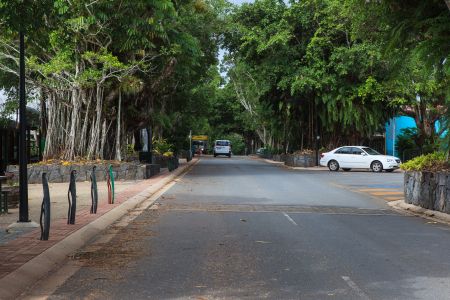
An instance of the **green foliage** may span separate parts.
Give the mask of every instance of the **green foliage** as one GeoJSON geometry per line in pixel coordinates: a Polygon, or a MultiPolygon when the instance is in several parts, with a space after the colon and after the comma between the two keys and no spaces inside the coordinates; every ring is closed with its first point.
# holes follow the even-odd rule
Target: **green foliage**
{"type": "Polygon", "coordinates": [[[164,154],[169,152],[173,152],[173,145],[169,143],[168,143],[166,139],[155,139],[154,137],[153,142],[153,150],[155,154],[157,154],[164,155],[164,154]]]}
{"type": "Polygon", "coordinates": [[[241,134],[235,133],[230,133],[232,134],[225,135],[222,139],[230,140],[232,147],[232,151],[234,155],[241,155],[245,154],[245,144],[244,139],[241,134]]]}
{"type": "Polygon", "coordinates": [[[431,130],[437,121],[445,123],[444,115],[448,111],[449,81],[448,63],[450,50],[449,42],[450,16],[443,0],[423,1],[407,1],[315,0],[293,1],[286,5],[283,1],[269,0],[257,0],[252,3],[236,7],[230,17],[230,27],[225,34],[225,45],[228,50],[227,63],[230,91],[237,90],[235,100],[242,103],[241,98],[252,104],[253,112],[246,109],[249,129],[257,132],[264,130],[266,138],[259,136],[263,142],[278,148],[282,145],[297,148],[314,146],[315,122],[319,123],[318,132],[324,145],[359,142],[383,131],[385,122],[392,116],[401,112],[416,119],[418,130],[417,147],[424,148],[435,144],[437,135],[431,130]]]}
{"type": "MultiPolygon", "coordinates": [[[[270,0],[258,0],[251,4],[247,4],[235,9],[231,17],[234,27],[226,34],[225,44],[230,52],[228,58],[230,83],[236,91],[237,98],[242,104],[241,97],[250,103],[254,111],[246,110],[254,131],[267,132],[269,137],[263,142],[271,144],[273,139],[279,145],[288,143],[298,148],[302,139],[306,136],[305,146],[313,146],[313,123],[317,113],[320,123],[320,132],[323,137],[354,136],[356,131],[361,136],[369,136],[382,129],[382,125],[393,113],[381,84],[385,75],[384,63],[381,58],[381,50],[378,44],[352,38],[351,28],[353,15],[348,3],[333,0],[292,2],[289,6],[280,1],[270,0]]],[[[327,138],[322,138],[325,143],[329,142],[327,138]]]]}
{"type": "Polygon", "coordinates": [[[450,162],[446,153],[440,152],[435,152],[430,154],[420,156],[413,159],[405,163],[401,164],[401,169],[408,171],[435,171],[450,170],[450,162]]]}
{"type": "MultiPolygon", "coordinates": [[[[44,0],[40,1],[0,0],[0,88],[13,90],[17,85],[17,30],[26,28],[27,90],[43,91],[42,98],[49,101],[51,95],[57,97],[56,101],[68,107],[61,121],[65,129],[70,127],[71,111],[75,108],[71,96],[76,95],[82,98],[77,111],[80,115],[78,120],[88,120],[89,133],[96,113],[105,119],[109,127],[104,153],[108,155],[116,153],[114,140],[118,108],[118,98],[121,94],[121,123],[122,137],[128,139],[144,126],[151,126],[158,138],[167,140],[166,144],[161,143],[161,154],[171,150],[187,149],[186,138],[190,129],[200,132],[211,128],[208,121],[220,82],[217,70],[217,55],[221,29],[225,21],[224,12],[231,5],[223,0],[197,0],[175,1],[170,0],[102,1],[74,0],[69,2],[65,0],[44,0]]],[[[1,113],[6,115],[14,110],[8,101],[1,113]]]]}
{"type": "MultiPolygon", "coordinates": [[[[188,149],[188,130],[215,138],[235,139],[234,152],[242,152],[245,146],[261,144],[278,152],[314,147],[316,134],[321,136],[321,145],[330,148],[337,144],[359,142],[383,131],[385,121],[399,112],[416,118],[417,133],[405,133],[399,140],[399,148],[406,149],[414,144],[421,149],[435,149],[441,134],[432,130],[438,121],[449,130],[450,63],[450,16],[443,0],[417,1],[308,0],[296,1],[260,0],[234,7],[224,0],[145,0],[127,1],[49,0],[36,1],[0,0],[0,87],[14,94],[17,85],[16,70],[17,30],[26,30],[27,82],[29,88],[59,95],[70,116],[70,93],[78,88],[83,99],[80,111],[87,112],[86,96],[97,95],[97,86],[105,90],[90,108],[101,102],[100,113],[110,122],[116,122],[118,97],[121,90],[124,135],[130,136],[144,126],[152,126],[157,137],[172,145],[171,150],[188,149]],[[223,68],[229,76],[224,81],[219,74],[217,57],[219,46],[227,49],[223,68]]],[[[4,115],[15,111],[13,101],[5,104],[4,115]]],[[[107,144],[112,146],[113,135],[107,144]]],[[[90,114],[86,120],[94,120],[90,114]]]]}
{"type": "Polygon", "coordinates": [[[134,145],[132,144],[127,144],[126,147],[126,153],[125,153],[127,157],[130,157],[136,155],[136,151],[134,149],[134,145]]]}
{"type": "Polygon", "coordinates": [[[405,128],[401,130],[401,133],[397,136],[396,145],[396,149],[400,156],[401,157],[403,158],[404,156],[405,151],[408,152],[420,150],[418,145],[417,144],[418,136],[418,132],[417,128],[405,128]]]}

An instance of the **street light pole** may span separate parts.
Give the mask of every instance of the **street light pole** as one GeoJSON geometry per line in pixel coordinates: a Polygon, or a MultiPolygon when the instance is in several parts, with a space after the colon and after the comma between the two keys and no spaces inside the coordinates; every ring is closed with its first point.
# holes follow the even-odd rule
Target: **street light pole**
{"type": "Polygon", "coordinates": [[[27,126],[26,109],[25,80],[25,56],[24,33],[22,29],[19,34],[19,53],[19,117],[19,157],[19,193],[20,197],[19,208],[19,222],[30,222],[28,208],[28,190],[27,165],[28,161],[27,157],[26,140],[26,130],[27,126]]]}

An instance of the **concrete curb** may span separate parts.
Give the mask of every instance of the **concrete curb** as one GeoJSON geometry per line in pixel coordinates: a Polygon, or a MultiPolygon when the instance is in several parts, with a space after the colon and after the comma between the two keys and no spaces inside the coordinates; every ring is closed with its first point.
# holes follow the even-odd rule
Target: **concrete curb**
{"type": "Polygon", "coordinates": [[[426,209],[415,205],[409,204],[404,202],[404,200],[398,200],[396,201],[388,202],[388,205],[392,207],[394,209],[399,210],[410,213],[417,216],[423,217],[437,221],[446,223],[450,224],[450,215],[442,212],[426,209]]]}
{"type": "Polygon", "coordinates": [[[46,276],[53,270],[66,260],[67,256],[82,247],[94,237],[100,233],[113,223],[174,180],[181,175],[189,171],[200,160],[196,159],[191,161],[186,165],[172,172],[170,175],[119,205],[92,222],[86,225],[34,258],[29,261],[13,272],[0,279],[0,299],[14,299],[18,297],[35,283],[46,276]]]}

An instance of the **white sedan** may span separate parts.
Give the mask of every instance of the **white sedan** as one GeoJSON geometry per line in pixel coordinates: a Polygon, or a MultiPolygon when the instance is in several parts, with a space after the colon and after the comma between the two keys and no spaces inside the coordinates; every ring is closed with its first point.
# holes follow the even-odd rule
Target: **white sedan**
{"type": "Polygon", "coordinates": [[[329,152],[321,154],[320,163],[321,166],[327,166],[330,171],[337,171],[341,168],[345,171],[349,171],[353,168],[358,169],[370,169],[375,172],[380,172],[384,171],[391,172],[399,168],[401,162],[399,158],[393,156],[383,155],[371,148],[363,146],[345,146],[333,150],[329,152]]]}

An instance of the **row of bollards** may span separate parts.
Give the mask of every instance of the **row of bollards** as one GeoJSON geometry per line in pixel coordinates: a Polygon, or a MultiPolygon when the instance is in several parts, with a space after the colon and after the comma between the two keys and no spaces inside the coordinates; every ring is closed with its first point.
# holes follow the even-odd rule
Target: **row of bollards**
{"type": "MultiPolygon", "coordinates": [[[[43,172],[42,176],[43,194],[43,199],[41,207],[40,223],[41,233],[40,240],[48,240],[50,229],[50,197],[47,174],[43,172]]],[[[72,170],[70,174],[70,180],[68,192],[68,206],[67,224],[75,224],[76,216],[76,204],[77,200],[76,185],[76,177],[77,173],[76,170],[72,170]]],[[[91,205],[90,214],[97,214],[98,198],[98,193],[96,175],[96,166],[94,166],[90,177],[91,181],[91,205]]],[[[114,176],[112,167],[110,164],[107,175],[108,195],[108,204],[114,204],[114,176]]]]}

